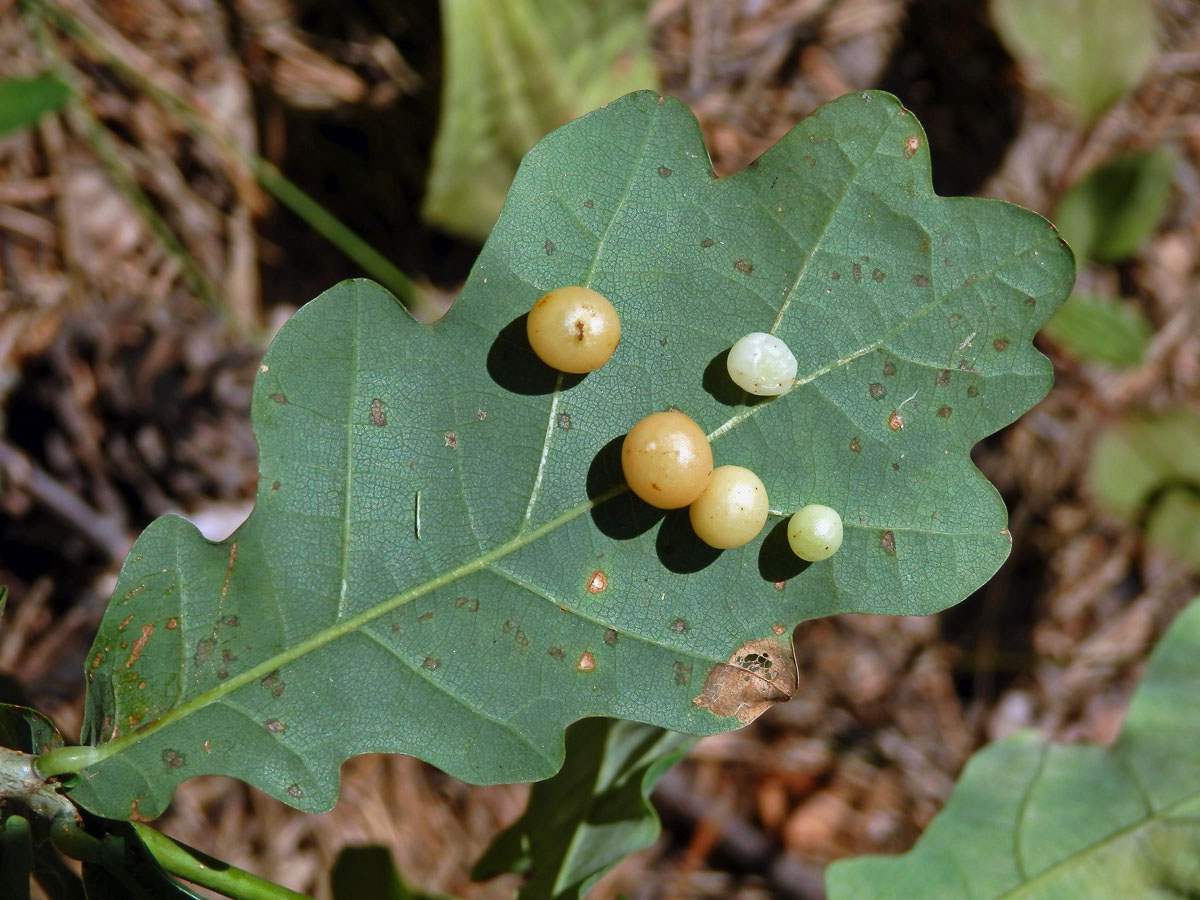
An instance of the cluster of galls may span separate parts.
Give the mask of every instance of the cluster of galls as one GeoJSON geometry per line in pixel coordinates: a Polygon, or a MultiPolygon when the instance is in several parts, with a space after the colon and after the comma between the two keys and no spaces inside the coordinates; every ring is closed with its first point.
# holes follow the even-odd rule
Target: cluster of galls
{"type": "MultiPolygon", "coordinates": [[[[766,490],[758,475],[746,468],[729,464],[715,468],[708,437],[690,417],[675,409],[646,416],[628,432],[622,446],[622,469],[629,487],[640,499],[662,510],[689,507],[690,522],[698,537],[713,548],[726,549],[742,546],[760,533],[770,510],[766,490]]],[[[532,349],[545,364],[564,372],[581,374],[599,369],[613,356],[620,338],[620,321],[614,306],[603,296],[587,287],[569,286],[550,291],[535,303],[528,317],[528,336],[532,349]]],[[[739,339],[729,350],[727,368],[732,381],[751,395],[776,396],[786,393],[795,383],[798,362],[784,342],[769,334],[756,332],[739,339]]],[[[830,557],[842,543],[842,519],[835,510],[820,504],[805,505],[788,521],[788,543],[799,558],[814,562],[830,557]]]]}

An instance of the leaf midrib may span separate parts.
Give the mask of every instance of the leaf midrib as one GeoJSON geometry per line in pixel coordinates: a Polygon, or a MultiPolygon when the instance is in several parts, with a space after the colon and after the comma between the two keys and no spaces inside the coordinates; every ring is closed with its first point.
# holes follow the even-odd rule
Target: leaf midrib
{"type": "Polygon", "coordinates": [[[478,571],[537,540],[628,489],[622,483],[562,513],[532,530],[521,534],[477,557],[396,595],[357,615],[320,630],[295,645],[236,675],[167,712],[158,719],[135,731],[91,748],[93,752],[80,768],[89,767],[135,746],[164,728],[205,708],[240,689],[374,621],[399,607],[478,571]]]}

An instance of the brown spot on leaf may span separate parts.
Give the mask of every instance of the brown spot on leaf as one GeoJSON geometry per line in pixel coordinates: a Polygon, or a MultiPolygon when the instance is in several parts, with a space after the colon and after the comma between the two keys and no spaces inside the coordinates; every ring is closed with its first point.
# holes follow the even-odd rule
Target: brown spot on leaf
{"type": "Polygon", "coordinates": [[[751,273],[753,268],[752,264],[744,260],[737,260],[734,264],[734,268],[738,271],[747,274],[751,273]]]}
{"type": "Polygon", "coordinates": [[[862,447],[860,438],[856,436],[850,440],[849,448],[854,452],[861,452],[862,447]]]}
{"type": "Polygon", "coordinates": [[[271,489],[272,492],[278,491],[281,485],[279,481],[277,480],[273,482],[271,489]]]}
{"type": "Polygon", "coordinates": [[[618,632],[614,629],[610,628],[605,631],[603,640],[606,645],[612,646],[616,644],[618,639],[618,632]]]}
{"type": "Polygon", "coordinates": [[[165,749],[162,753],[162,758],[165,764],[167,772],[181,767],[186,764],[186,756],[173,749],[165,749]]]}
{"type": "Polygon", "coordinates": [[[196,651],[194,655],[193,660],[196,666],[202,666],[210,660],[216,647],[216,640],[209,638],[198,640],[196,651]]]}
{"type": "Polygon", "coordinates": [[[132,646],[131,652],[125,664],[124,669],[130,669],[136,663],[155,629],[154,623],[149,623],[141,627],[141,636],[135,640],[132,646]]]}
{"type": "Polygon", "coordinates": [[[884,376],[893,376],[896,371],[896,367],[894,363],[889,361],[890,362],[885,363],[882,370],[884,376]]]}
{"type": "Polygon", "coordinates": [[[281,734],[287,731],[287,727],[284,723],[277,719],[273,719],[264,723],[264,726],[269,733],[276,734],[281,734]]]}
{"type": "Polygon", "coordinates": [[[944,387],[949,385],[951,381],[951,374],[949,370],[941,370],[936,379],[936,385],[939,386],[944,387]]]}
{"type": "Polygon", "coordinates": [[[458,437],[456,431],[444,431],[444,438],[445,446],[453,450],[456,450],[458,446],[458,437]]]}
{"type": "Polygon", "coordinates": [[[886,388],[880,383],[871,383],[869,386],[869,392],[872,399],[880,399],[886,396],[886,388]]]}
{"type": "Polygon", "coordinates": [[[831,274],[831,278],[835,281],[840,280],[841,274],[837,271],[833,271],[831,274]]]}
{"type": "Polygon", "coordinates": [[[176,630],[178,626],[178,620],[174,617],[169,617],[166,623],[166,628],[169,630],[176,630]]]}
{"type": "Polygon", "coordinates": [[[594,595],[603,592],[608,587],[608,579],[603,570],[597,570],[589,576],[586,586],[587,591],[594,595]]]}
{"type": "Polygon", "coordinates": [[[278,699],[284,692],[286,684],[279,675],[279,671],[277,670],[264,677],[260,682],[261,685],[272,693],[273,696],[278,699]]]}
{"type": "Polygon", "coordinates": [[[383,427],[387,424],[386,416],[383,410],[383,402],[381,398],[373,398],[370,405],[370,416],[374,426],[383,427]]]}
{"type": "Polygon", "coordinates": [[[129,614],[120,624],[117,629],[123,632],[130,622],[134,619],[136,614],[129,614]]]}
{"type": "Polygon", "coordinates": [[[852,264],[852,275],[853,279],[856,283],[861,282],[862,274],[862,268],[860,263],[856,262],[852,264]]]}
{"type": "Polygon", "coordinates": [[[904,419],[898,410],[891,413],[888,419],[888,427],[893,431],[898,431],[903,429],[904,425],[904,419]]]}
{"type": "Polygon", "coordinates": [[[967,389],[967,396],[974,397],[978,395],[978,388],[974,385],[970,385],[967,389]]]}
{"type": "Polygon", "coordinates": [[[718,663],[709,670],[702,692],[692,700],[696,706],[710,710],[719,717],[735,716],[742,724],[749,724],[774,705],[791,699],[797,687],[797,671],[794,658],[789,647],[775,639],[760,639],[746,642],[734,652],[727,663],[718,663]]]}
{"type": "Polygon", "coordinates": [[[559,414],[558,421],[559,428],[564,431],[569,431],[572,426],[571,416],[566,412],[559,414]]]}
{"type": "Polygon", "coordinates": [[[893,531],[889,530],[882,532],[880,539],[880,545],[885,552],[889,555],[895,555],[896,549],[893,531]]]}
{"type": "Polygon", "coordinates": [[[211,744],[211,740],[205,739],[203,746],[204,752],[207,754],[211,753],[212,748],[211,744]]]}
{"type": "Polygon", "coordinates": [[[594,670],[596,666],[595,660],[593,654],[588,651],[584,651],[579,658],[577,662],[577,670],[581,672],[590,672],[594,670]]]}
{"type": "Polygon", "coordinates": [[[419,616],[417,621],[422,624],[426,623],[434,618],[432,611],[419,616]]]}
{"type": "Polygon", "coordinates": [[[928,277],[922,274],[919,274],[912,276],[912,283],[919,287],[925,287],[929,285],[929,281],[928,277]]]}
{"type": "Polygon", "coordinates": [[[773,583],[773,585],[777,590],[782,591],[786,588],[786,580],[779,580],[773,583]]]}
{"type": "Polygon", "coordinates": [[[458,597],[455,601],[455,607],[459,609],[465,609],[470,612],[477,612],[479,607],[479,602],[477,598],[458,597]]]}
{"type": "Polygon", "coordinates": [[[564,658],[565,654],[564,649],[557,647],[550,647],[547,653],[554,658],[560,660],[564,658]]]}
{"type": "Polygon", "coordinates": [[[952,408],[948,406],[943,406],[939,408],[937,415],[942,418],[949,418],[952,413],[952,408]]]}
{"type": "Polygon", "coordinates": [[[886,276],[884,272],[877,268],[875,268],[872,273],[873,279],[877,282],[882,282],[885,280],[886,276]]]}
{"type": "Polygon", "coordinates": [[[555,250],[556,246],[554,242],[548,239],[547,239],[544,245],[544,248],[547,255],[551,255],[555,250]]]}
{"type": "Polygon", "coordinates": [[[786,628],[783,624],[779,623],[772,623],[772,630],[776,636],[780,636],[784,634],[786,630],[786,628]]]}
{"type": "Polygon", "coordinates": [[[584,207],[589,208],[593,208],[594,204],[593,200],[588,199],[583,202],[584,207]]]}
{"type": "Polygon", "coordinates": [[[422,667],[428,670],[434,670],[438,668],[440,664],[440,660],[438,658],[430,657],[426,657],[422,663],[422,667]]]}
{"type": "Polygon", "coordinates": [[[529,640],[526,634],[523,631],[519,630],[514,634],[514,641],[522,648],[529,646],[529,640]]]}
{"type": "Polygon", "coordinates": [[[714,246],[715,242],[712,238],[704,238],[700,244],[701,247],[706,249],[714,246]]]}
{"type": "Polygon", "coordinates": [[[658,173],[661,177],[665,178],[669,177],[672,173],[671,169],[665,166],[660,166],[658,169],[658,173]]]}
{"type": "Polygon", "coordinates": [[[993,345],[995,350],[1002,353],[1007,347],[1009,343],[1007,338],[1002,337],[996,339],[993,345]]]}
{"type": "Polygon", "coordinates": [[[672,621],[671,628],[676,633],[683,633],[687,631],[689,626],[686,620],[682,618],[677,618],[672,621]]]}
{"type": "Polygon", "coordinates": [[[912,157],[920,147],[920,139],[915,134],[906,138],[905,145],[904,155],[906,159],[912,157]]]}
{"type": "Polygon", "coordinates": [[[286,788],[286,792],[292,797],[298,799],[303,796],[303,792],[297,783],[292,783],[286,788]]]}
{"type": "Polygon", "coordinates": [[[270,395],[270,399],[279,404],[287,404],[288,401],[285,395],[281,393],[273,393],[270,395]]]}
{"type": "Polygon", "coordinates": [[[479,421],[484,421],[487,417],[487,412],[481,409],[477,409],[477,417],[479,421]]]}

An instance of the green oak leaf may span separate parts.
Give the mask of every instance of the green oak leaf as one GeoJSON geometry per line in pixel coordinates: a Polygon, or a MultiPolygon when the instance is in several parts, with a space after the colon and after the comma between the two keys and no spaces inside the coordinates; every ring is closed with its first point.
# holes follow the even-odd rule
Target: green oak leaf
{"type": "Polygon", "coordinates": [[[426,221],[465,237],[483,241],[495,223],[523,155],[548,132],[574,118],[629,91],[657,87],[648,22],[648,0],[606,0],[600,3],[580,3],[575,0],[440,0],[444,37],[445,81],[431,171],[421,214],[426,221]]]}
{"type": "Polygon", "coordinates": [[[1120,155],[1091,171],[1064,194],[1055,211],[1055,218],[1062,233],[1079,257],[1113,264],[1131,257],[1154,232],[1168,211],[1175,177],[1176,159],[1170,151],[1159,148],[1154,150],[1120,155]]]}
{"type": "Polygon", "coordinates": [[[1155,329],[1145,315],[1132,301],[1100,294],[1073,294],[1046,324],[1042,332],[1043,336],[1083,362],[1105,364],[1120,368],[1131,368],[1141,364],[1155,329]]]}
{"type": "Polygon", "coordinates": [[[534,785],[524,814],[496,838],[472,870],[472,879],[482,880],[511,872],[528,872],[528,879],[517,893],[517,900],[579,900],[606,871],[629,855],[650,845],[660,833],[660,821],[648,798],[656,782],[696,743],[694,738],[636,722],[596,718],[575,723],[566,731],[566,756],[562,769],[552,778],[534,785]]]}
{"type": "Polygon", "coordinates": [[[1200,894],[1200,707],[1200,601],[1195,601],[1182,613],[1152,655],[1141,684],[1130,705],[1122,733],[1113,747],[1053,743],[1026,731],[985,747],[970,760],[946,807],[910,852],[894,858],[872,857],[836,863],[826,872],[829,900],[868,900],[909,896],[940,900],[1018,900],[1180,900],[1200,894]]]}
{"type": "Polygon", "coordinates": [[[337,798],[339,764],[351,754],[407,752],[472,783],[546,779],[562,765],[564,727],[588,715],[632,719],[690,734],[716,733],[746,723],[796,689],[788,634],[798,621],[842,612],[928,614],[958,602],[993,575],[1011,547],[1002,499],[969,460],[972,444],[1018,417],[1049,390],[1052,371],[1031,340],[1073,283],[1073,256],[1044,218],[1006,203],[933,195],[925,133],[893,96],[867,91],[826,104],[742,174],[715,178],[695,119],[682,104],[652,93],[632,94],[549,135],[526,156],[500,219],[451,313],[432,326],[415,323],[381,287],[359,280],[338,285],[299,311],[276,336],[256,380],[251,411],[261,450],[257,508],[230,539],[214,545],[180,517],[157,519],[131,549],[87,663],[86,744],[40,762],[43,772],[78,772],[71,797],[102,816],[158,815],[181,780],[201,773],[234,775],[303,810],[327,810],[337,798]],[[625,491],[618,462],[621,435],[643,415],[675,405],[709,432],[717,462],[754,466],[775,510],[762,536],[736,551],[712,552],[692,535],[685,510],[663,516],[625,491]],[[586,377],[556,375],[530,355],[522,316],[545,290],[565,284],[591,285],[613,300],[623,319],[622,343],[610,363],[586,377]],[[797,387],[779,399],[752,403],[726,379],[723,353],[750,330],[773,330],[791,345],[801,365],[797,387]],[[845,543],[831,560],[804,565],[786,549],[786,515],[810,500],[842,511],[845,543]]]}
{"type": "Polygon", "coordinates": [[[1141,526],[1148,541],[1200,571],[1200,456],[1193,451],[1200,443],[1200,414],[1188,407],[1153,413],[1147,412],[1128,415],[1107,427],[1098,437],[1091,451],[1088,475],[1089,488],[1101,506],[1141,526]]]}
{"type": "Polygon", "coordinates": [[[992,18],[1001,40],[1030,76],[1049,91],[1066,101],[1083,120],[1093,120],[1138,86],[1153,61],[1156,51],[1156,27],[1154,4],[1146,0],[991,0],[992,18]]]}
{"type": "Polygon", "coordinates": [[[56,75],[48,73],[28,78],[16,78],[0,79],[0,136],[35,126],[44,115],[62,108],[69,102],[71,94],[69,86],[56,75]]]}
{"type": "Polygon", "coordinates": [[[39,711],[22,705],[4,703],[0,703],[0,746],[25,753],[36,754],[43,754],[64,744],[62,737],[51,720],[39,711]]]}
{"type": "Polygon", "coordinates": [[[421,891],[410,886],[396,867],[389,850],[385,846],[368,845],[347,847],[340,852],[330,872],[330,883],[333,900],[457,900],[451,895],[421,891]]]}

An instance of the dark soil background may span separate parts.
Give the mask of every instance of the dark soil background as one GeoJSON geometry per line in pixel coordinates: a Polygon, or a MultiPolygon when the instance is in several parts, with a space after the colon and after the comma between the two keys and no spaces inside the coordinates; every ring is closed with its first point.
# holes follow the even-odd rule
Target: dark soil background
{"type": "MultiPolygon", "coordinates": [[[[1088,451],[1097,432],[1126,411],[1200,405],[1200,14],[1192,0],[1159,0],[1163,51],[1141,88],[1087,130],[1031,86],[992,32],[985,3],[972,0],[656,0],[650,17],[665,90],[687,101],[700,119],[719,174],[740,170],[819,104],[849,91],[878,86],[898,95],[928,129],[938,193],[1000,197],[1048,214],[1064,187],[1114,152],[1168,144],[1178,153],[1179,175],[1168,220],[1130,263],[1081,270],[1080,284],[1133,298],[1157,328],[1146,363],[1124,374],[1079,364],[1046,344],[1059,376],[1051,396],[1016,424],[978,446],[974,457],[1010,506],[1013,556],[991,583],[952,611],[929,618],[840,617],[805,624],[795,634],[803,691],[744,730],[705,740],[656,792],[667,830],[654,848],[627,860],[595,890],[594,898],[822,898],[821,871],[834,858],[907,849],[944,803],[966,758],[983,743],[1029,725],[1061,738],[1112,739],[1148,650],[1200,584],[1188,568],[1143,545],[1136,530],[1098,510],[1084,481],[1088,451]]],[[[194,261],[166,251],[87,139],[87,122],[71,111],[0,142],[0,582],[12,588],[0,640],[0,696],[26,696],[71,735],[79,733],[85,654],[128,546],[154,516],[180,510],[222,537],[245,517],[256,487],[256,450],[247,415],[253,371],[272,331],[298,306],[357,269],[294,216],[274,205],[234,159],[116,75],[113,61],[60,42],[95,115],[117,138],[114,154],[194,261]],[[229,299],[221,310],[199,298],[192,264],[229,299]]],[[[243,147],[256,148],[408,272],[453,297],[479,248],[422,227],[418,215],[440,100],[439,10],[433,1],[336,3],[325,0],[69,0],[61,5],[99,33],[121,62],[194,96],[243,147]]],[[[160,827],[216,856],[297,889],[327,897],[327,870],[343,845],[385,843],[413,883],[474,898],[511,896],[512,879],[472,886],[465,873],[495,832],[520,814],[527,787],[469,788],[410,758],[361,757],[345,765],[341,805],[326,816],[305,816],[223,778],[188,781],[160,827]]],[[[38,71],[44,58],[13,0],[0,0],[0,76],[38,71]]]]}

